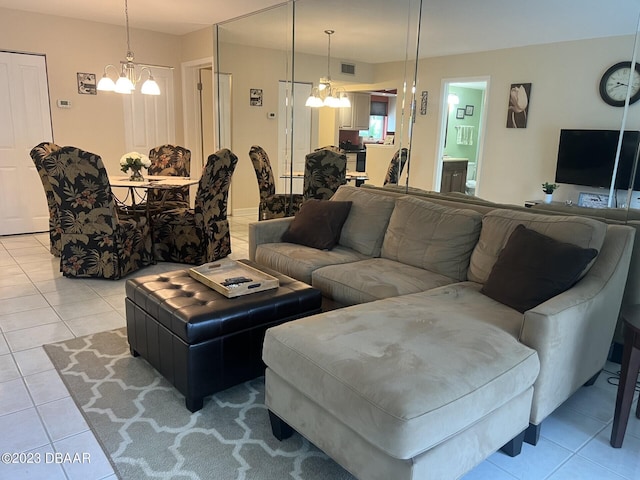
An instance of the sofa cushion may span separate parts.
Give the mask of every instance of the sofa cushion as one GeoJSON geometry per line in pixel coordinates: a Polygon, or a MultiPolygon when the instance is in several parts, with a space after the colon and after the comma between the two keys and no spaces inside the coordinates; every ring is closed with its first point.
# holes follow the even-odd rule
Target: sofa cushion
{"type": "Polygon", "coordinates": [[[339,244],[352,249],[364,255],[371,257],[380,257],[380,251],[388,223],[396,201],[395,197],[387,196],[369,192],[364,189],[343,185],[336,192],[329,201],[352,201],[352,206],[350,212],[343,226],[340,237],[339,244]]]}
{"type": "Polygon", "coordinates": [[[283,242],[295,243],[323,250],[330,250],[336,245],[340,237],[341,230],[351,207],[351,202],[321,200],[315,199],[308,199],[302,205],[282,237],[283,242]]]}
{"type": "Polygon", "coordinates": [[[370,257],[368,257],[348,248],[337,246],[331,250],[319,250],[314,248],[296,244],[279,242],[262,244],[256,248],[255,261],[259,264],[266,266],[286,275],[309,284],[312,282],[311,274],[316,269],[324,266],[359,261],[370,257]]]}
{"type": "Polygon", "coordinates": [[[343,305],[350,305],[368,302],[385,298],[424,291],[441,286],[450,284],[455,281],[449,277],[423,269],[384,258],[374,258],[352,263],[328,266],[317,269],[312,274],[312,286],[320,290],[325,297],[333,299],[343,305]]]}
{"type": "Polygon", "coordinates": [[[297,320],[269,329],[266,333],[263,350],[263,359],[269,368],[307,397],[312,399],[340,421],[371,443],[393,457],[403,459],[412,458],[462,431],[530,388],[538,375],[539,364],[536,352],[518,342],[514,335],[485,321],[478,321],[479,312],[482,318],[508,317],[520,323],[523,315],[482,295],[472,287],[441,287],[436,294],[420,293],[352,306],[297,320]]]}
{"type": "Polygon", "coordinates": [[[482,215],[472,210],[445,207],[423,199],[407,196],[397,199],[395,208],[391,216],[382,248],[382,257],[431,271],[459,281],[466,280],[470,257],[480,235],[482,215]]]}
{"type": "Polygon", "coordinates": [[[521,224],[530,229],[559,241],[569,243],[584,248],[593,248],[599,251],[603,243],[607,227],[605,223],[585,217],[571,216],[553,216],[506,210],[499,210],[490,211],[483,217],[480,238],[472,253],[468,275],[468,279],[480,283],[485,283],[498,257],[516,226],[521,224]]]}
{"type": "Polygon", "coordinates": [[[481,289],[482,293],[523,313],[570,288],[577,280],[587,265],[597,255],[598,251],[592,248],[586,249],[567,243],[558,241],[529,229],[519,224],[511,235],[505,247],[499,255],[487,280],[481,289]]]}

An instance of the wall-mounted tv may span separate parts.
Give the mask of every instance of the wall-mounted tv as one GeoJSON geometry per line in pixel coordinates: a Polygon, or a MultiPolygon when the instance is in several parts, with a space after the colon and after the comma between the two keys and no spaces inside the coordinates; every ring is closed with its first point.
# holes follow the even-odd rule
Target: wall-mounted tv
{"type": "MultiPolygon", "coordinates": [[[[562,129],[560,134],[555,182],[594,187],[610,187],[619,137],[619,130],[612,130],[562,129]]],[[[619,189],[628,189],[631,175],[640,142],[640,131],[624,131],[615,187],[619,189]]],[[[634,183],[634,188],[640,190],[640,168],[634,183]]]]}

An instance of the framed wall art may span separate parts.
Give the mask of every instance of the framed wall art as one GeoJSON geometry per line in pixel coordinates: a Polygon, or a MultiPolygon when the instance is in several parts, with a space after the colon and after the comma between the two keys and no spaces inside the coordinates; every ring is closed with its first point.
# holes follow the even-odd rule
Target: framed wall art
{"type": "Polygon", "coordinates": [[[465,110],[465,116],[473,116],[474,112],[474,106],[472,105],[466,105],[465,110]]]}
{"type": "Polygon", "coordinates": [[[584,192],[580,192],[579,195],[578,206],[582,207],[593,208],[607,208],[609,201],[609,194],[599,194],[584,192]]]}
{"type": "Polygon", "coordinates": [[[529,106],[531,91],[531,83],[521,83],[519,84],[512,84],[510,88],[507,118],[506,125],[507,128],[527,128],[529,106]]]}
{"type": "Polygon", "coordinates": [[[426,115],[427,111],[428,96],[428,92],[426,91],[422,91],[421,94],[421,101],[420,114],[422,115],[426,115]]]}
{"type": "Polygon", "coordinates": [[[456,119],[464,119],[465,115],[465,108],[457,108],[456,115],[456,119]]]}
{"type": "Polygon", "coordinates": [[[250,105],[253,106],[262,106],[263,102],[263,90],[261,89],[252,89],[254,88],[250,89],[250,105]]]}
{"type": "Polygon", "coordinates": [[[92,73],[77,72],[77,86],[79,94],[97,95],[96,82],[96,74],[92,73]]]}

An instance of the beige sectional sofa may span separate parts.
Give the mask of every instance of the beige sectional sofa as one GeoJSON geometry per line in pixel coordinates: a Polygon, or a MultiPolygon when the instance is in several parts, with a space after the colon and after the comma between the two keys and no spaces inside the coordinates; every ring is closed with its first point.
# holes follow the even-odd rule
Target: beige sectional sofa
{"type": "MultiPolygon", "coordinates": [[[[575,205],[549,204],[542,203],[532,206],[531,209],[537,213],[541,213],[559,215],[574,215],[587,216],[591,218],[599,219],[609,224],[623,224],[634,228],[636,232],[640,231],[640,210],[617,208],[599,209],[580,207],[575,205]]],[[[624,290],[622,305],[635,305],[640,304],[640,240],[634,243],[627,281],[624,290]]],[[[623,331],[623,321],[619,317],[614,336],[618,352],[621,356],[622,345],[624,340],[623,331]]]]}
{"type": "MultiPolygon", "coordinates": [[[[362,186],[370,191],[400,195],[405,194],[408,190],[411,195],[445,204],[452,204],[449,202],[463,203],[486,213],[489,209],[504,208],[517,211],[566,216],[582,216],[599,220],[607,224],[632,226],[638,233],[640,229],[640,210],[636,209],[616,208],[601,209],[582,207],[575,204],[570,205],[554,202],[550,204],[540,203],[527,207],[516,205],[494,203],[477,197],[456,192],[444,193],[434,192],[416,188],[396,185],[389,185],[382,187],[366,184],[362,186]]],[[[640,304],[640,241],[634,243],[627,281],[625,287],[622,305],[633,305],[640,304]]],[[[623,321],[619,317],[614,336],[618,354],[621,355],[623,339],[623,333],[622,329],[623,321]]]]}
{"type": "Polygon", "coordinates": [[[331,200],[353,203],[336,247],[328,251],[280,241],[292,218],[256,222],[249,226],[250,259],[319,288],[325,297],[345,307],[269,329],[264,339],[263,358],[266,364],[266,398],[275,435],[283,439],[293,427],[360,479],[458,478],[505,444],[510,454],[517,454],[526,429],[529,443],[536,443],[541,422],[574,392],[598,373],[607,357],[624,290],[635,233],[631,227],[607,224],[585,217],[540,215],[521,210],[440,198],[427,199],[398,192],[342,186],[331,200]],[[522,313],[481,293],[510,235],[519,224],[560,241],[599,251],[575,286],[522,313]]]}

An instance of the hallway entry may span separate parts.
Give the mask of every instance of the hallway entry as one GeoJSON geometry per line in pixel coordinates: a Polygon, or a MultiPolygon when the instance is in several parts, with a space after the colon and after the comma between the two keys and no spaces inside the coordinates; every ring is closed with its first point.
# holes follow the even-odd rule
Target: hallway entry
{"type": "Polygon", "coordinates": [[[481,162],[485,119],[485,109],[488,85],[488,78],[477,79],[466,79],[444,80],[441,116],[441,131],[438,161],[434,185],[442,192],[458,192],[476,196],[481,188],[480,183],[481,162]]]}

